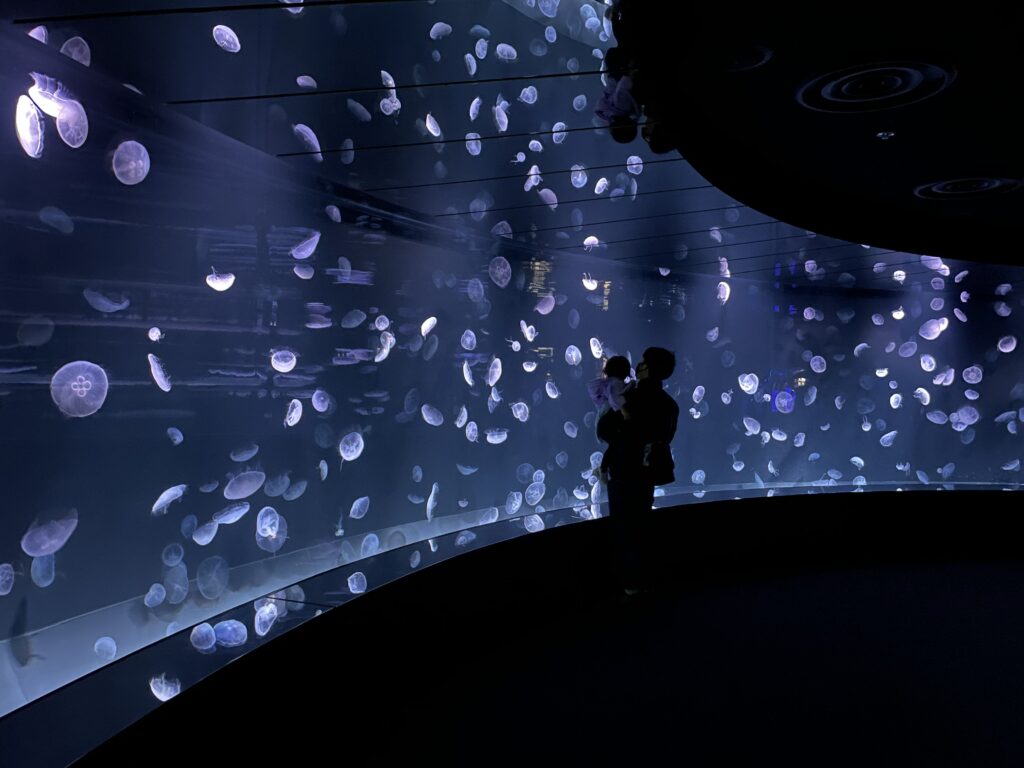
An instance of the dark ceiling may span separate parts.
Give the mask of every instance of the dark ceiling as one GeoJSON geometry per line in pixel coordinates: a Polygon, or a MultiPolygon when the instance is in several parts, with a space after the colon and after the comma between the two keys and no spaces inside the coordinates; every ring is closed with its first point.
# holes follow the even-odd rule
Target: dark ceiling
{"type": "Polygon", "coordinates": [[[1015,235],[1021,210],[1024,156],[1021,150],[1021,5],[989,2],[962,4],[949,14],[927,5],[842,6],[799,4],[749,6],[740,12],[726,4],[700,3],[659,4],[622,0],[615,26],[622,66],[635,72],[636,90],[649,120],[655,120],[658,149],[677,148],[697,171],[735,198],[771,216],[839,238],[941,257],[1019,264],[1023,261],[1015,235]]]}

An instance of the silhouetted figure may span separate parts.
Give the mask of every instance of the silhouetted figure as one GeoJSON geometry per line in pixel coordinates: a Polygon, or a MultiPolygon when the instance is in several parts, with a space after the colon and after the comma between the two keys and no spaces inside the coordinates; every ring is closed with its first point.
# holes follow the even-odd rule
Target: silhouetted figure
{"type": "Polygon", "coordinates": [[[620,555],[623,587],[628,594],[634,594],[648,585],[648,570],[637,549],[639,516],[652,508],[655,486],[674,482],[674,466],[671,455],[670,444],[676,432],[679,411],[678,404],[663,390],[663,381],[671,376],[675,367],[675,355],[668,350],[656,346],[646,349],[636,367],[637,383],[625,391],[625,403],[620,410],[609,410],[602,415],[597,424],[598,437],[608,444],[603,465],[607,470],[607,488],[612,529],[620,555]]]}

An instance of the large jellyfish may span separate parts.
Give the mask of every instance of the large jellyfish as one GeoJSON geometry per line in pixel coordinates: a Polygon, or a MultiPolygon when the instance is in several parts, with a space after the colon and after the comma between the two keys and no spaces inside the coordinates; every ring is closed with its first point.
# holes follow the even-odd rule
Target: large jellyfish
{"type": "Polygon", "coordinates": [[[250,496],[260,489],[264,482],[266,477],[264,472],[256,470],[241,473],[230,480],[225,486],[223,492],[224,498],[228,500],[237,500],[244,499],[250,496]]]}
{"type": "Polygon", "coordinates": [[[73,417],[86,417],[95,413],[103,406],[108,390],[108,379],[103,369],[93,363],[86,361],[74,361],[63,366],[53,376],[50,386],[51,396],[55,404],[65,415],[73,417]]]}
{"type": "Polygon", "coordinates": [[[215,42],[221,49],[231,53],[235,53],[239,52],[241,48],[241,44],[237,35],[231,28],[224,25],[215,25],[212,30],[212,36],[215,42]]]}
{"type": "Polygon", "coordinates": [[[19,97],[16,107],[15,120],[16,133],[22,148],[29,157],[36,159],[40,158],[43,152],[45,123],[41,112],[28,96],[23,95],[19,97]]]}

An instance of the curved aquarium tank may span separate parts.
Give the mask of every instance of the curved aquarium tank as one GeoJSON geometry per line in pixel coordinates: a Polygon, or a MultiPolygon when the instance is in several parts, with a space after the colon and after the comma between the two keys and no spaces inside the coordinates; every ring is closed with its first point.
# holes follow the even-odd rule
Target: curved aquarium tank
{"type": "Polygon", "coordinates": [[[925,493],[951,488],[1019,488],[1024,397],[1022,271],[971,259],[961,262],[839,241],[764,216],[719,192],[678,156],[654,156],[642,140],[616,145],[593,112],[604,91],[603,53],[615,43],[598,2],[394,3],[338,5],[196,3],[218,11],[171,14],[153,0],[146,3],[13,2],[2,13],[0,180],[0,471],[4,492],[0,548],[0,716],[0,734],[20,713],[89,681],[119,692],[123,724],[288,626],[461,551],[606,515],[589,382],[613,353],[637,360],[647,345],[674,349],[678,367],[666,386],[680,406],[675,483],[657,490],[659,507],[735,497],[902,489],[925,493]]]}

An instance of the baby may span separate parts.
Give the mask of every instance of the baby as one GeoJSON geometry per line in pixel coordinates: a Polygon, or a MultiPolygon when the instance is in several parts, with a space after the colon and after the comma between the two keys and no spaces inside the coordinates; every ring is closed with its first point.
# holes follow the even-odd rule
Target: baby
{"type": "Polygon", "coordinates": [[[609,409],[620,411],[625,401],[624,395],[626,388],[625,379],[629,376],[631,367],[628,359],[623,356],[614,356],[607,359],[603,368],[603,377],[592,380],[588,385],[588,391],[594,403],[598,408],[598,416],[602,415],[609,409]]]}

